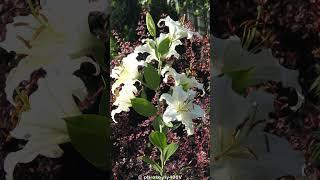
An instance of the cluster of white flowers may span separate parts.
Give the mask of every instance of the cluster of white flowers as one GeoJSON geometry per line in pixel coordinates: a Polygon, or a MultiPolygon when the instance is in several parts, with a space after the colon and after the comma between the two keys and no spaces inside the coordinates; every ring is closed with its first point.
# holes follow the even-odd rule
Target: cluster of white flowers
{"type": "MultiPolygon", "coordinates": [[[[158,23],[159,28],[162,23],[169,28],[169,33],[165,34],[161,33],[157,39],[146,39],[144,44],[135,48],[134,52],[123,59],[121,65],[116,67],[112,70],[111,77],[116,80],[112,86],[112,92],[117,96],[113,105],[118,107],[111,112],[113,121],[115,122],[115,114],[122,112],[129,112],[131,106],[132,108],[131,100],[136,97],[137,89],[134,85],[136,82],[140,82],[141,78],[138,67],[142,67],[154,60],[155,60],[162,64],[163,59],[173,56],[177,58],[180,56],[175,49],[177,45],[181,45],[182,43],[180,39],[185,38],[190,39],[195,35],[201,36],[199,34],[191,31],[186,28],[178,21],[174,21],[168,15],[165,19],[161,19],[158,23]],[[164,54],[158,55],[156,48],[161,42],[168,38],[170,41],[169,51],[164,54]],[[148,53],[146,60],[137,61],[137,57],[139,53],[148,53]],[[115,93],[115,90],[121,86],[120,92],[115,93]]],[[[161,95],[160,100],[165,100],[168,106],[163,115],[163,119],[165,123],[177,120],[182,122],[185,126],[188,135],[192,135],[194,131],[192,119],[203,117],[205,113],[200,107],[194,103],[196,93],[195,88],[202,90],[204,94],[203,84],[199,83],[194,77],[190,78],[184,73],[180,74],[175,71],[172,67],[166,65],[163,69],[159,69],[159,73],[164,77],[163,80],[166,83],[169,76],[175,79],[175,85],[172,89],[173,91],[172,95],[165,93],[161,95]]]]}
{"type": "Polygon", "coordinates": [[[182,122],[185,126],[188,135],[192,135],[194,131],[192,120],[196,118],[204,117],[205,113],[198,104],[194,104],[194,99],[197,92],[193,90],[196,88],[203,91],[204,94],[203,84],[199,83],[194,77],[190,78],[184,73],[178,74],[173,68],[166,66],[162,71],[162,73],[165,77],[163,81],[167,82],[168,75],[169,76],[173,77],[175,81],[175,86],[173,87],[173,91],[172,95],[165,93],[161,95],[160,100],[164,99],[168,105],[166,110],[163,115],[163,119],[165,123],[169,123],[169,122],[177,120],[182,122]]]}

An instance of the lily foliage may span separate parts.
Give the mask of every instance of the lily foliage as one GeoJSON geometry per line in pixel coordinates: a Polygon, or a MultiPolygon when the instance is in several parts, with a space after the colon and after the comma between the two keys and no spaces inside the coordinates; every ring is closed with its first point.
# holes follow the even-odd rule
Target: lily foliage
{"type": "Polygon", "coordinates": [[[173,68],[171,63],[167,63],[166,58],[178,59],[181,55],[176,51],[176,47],[183,44],[181,40],[184,39],[191,40],[195,35],[201,38],[199,34],[192,31],[185,27],[181,22],[172,20],[169,16],[159,20],[157,24],[160,27],[164,26],[168,27],[168,33],[161,33],[157,36],[157,28],[151,15],[147,12],[146,17],[146,26],[153,39],[145,39],[143,44],[136,47],[132,53],[123,58],[120,64],[112,69],[111,77],[115,80],[112,86],[112,92],[115,97],[113,105],[116,108],[111,111],[114,122],[117,123],[117,114],[134,110],[139,114],[145,117],[154,118],[152,125],[154,129],[149,136],[150,143],[155,146],[161,154],[158,162],[146,156],[142,157],[142,160],[150,165],[157,172],[163,177],[165,176],[165,166],[170,157],[175,153],[179,145],[173,142],[168,144],[166,134],[168,129],[173,127],[173,122],[180,122],[184,127],[188,136],[193,135],[195,127],[192,120],[199,118],[200,119],[205,117],[205,111],[195,102],[200,90],[203,95],[204,91],[203,85],[196,79],[186,73],[179,73],[173,68]],[[161,91],[161,84],[167,83],[169,79],[174,79],[174,84],[169,91],[165,93],[161,91]],[[148,99],[147,91],[156,93],[156,101],[148,99]],[[145,58],[137,58],[143,54],[147,54],[145,58]]]}

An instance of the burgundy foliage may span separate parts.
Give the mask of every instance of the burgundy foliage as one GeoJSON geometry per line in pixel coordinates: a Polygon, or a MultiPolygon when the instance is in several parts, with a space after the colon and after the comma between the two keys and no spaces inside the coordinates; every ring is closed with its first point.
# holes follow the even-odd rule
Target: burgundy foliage
{"type": "MultiPolygon", "coordinates": [[[[157,173],[150,169],[148,164],[145,163],[139,158],[145,155],[155,159],[159,158],[158,151],[149,144],[149,133],[153,130],[152,126],[153,116],[147,119],[138,115],[133,109],[128,113],[122,113],[116,116],[117,123],[112,123],[112,139],[114,147],[113,152],[113,177],[116,179],[141,179],[146,175],[157,175],[157,173]]],[[[187,136],[182,125],[175,130],[169,130],[167,137],[169,143],[174,142],[178,143],[179,147],[176,153],[171,157],[166,166],[166,174],[171,175],[175,174],[182,175],[184,179],[209,179],[209,139],[210,135],[209,128],[210,124],[209,119],[209,91],[207,90],[204,97],[198,98],[197,102],[202,108],[206,110],[206,116],[203,120],[194,120],[195,132],[193,136],[187,136]]],[[[176,47],[176,49],[181,56],[178,60],[173,57],[166,60],[169,63],[173,63],[172,65],[179,73],[183,72],[187,72],[191,75],[195,76],[202,84],[203,82],[206,90],[209,86],[210,76],[209,61],[210,63],[210,46],[208,37],[203,37],[203,39],[197,38],[190,40],[183,39],[183,45],[176,47]]],[[[125,42],[120,38],[119,34],[113,31],[114,36],[120,46],[120,51],[118,57],[112,59],[111,68],[118,64],[120,60],[128,54],[132,52],[137,45],[141,44],[142,39],[149,37],[145,26],[144,18],[140,18],[140,22],[138,23],[137,34],[140,37],[137,42],[125,42]]],[[[173,84],[173,82],[169,80],[167,84],[161,83],[161,93],[166,93],[173,84]]],[[[150,98],[155,105],[156,103],[158,94],[151,93],[150,98]]],[[[159,104],[161,111],[165,110],[163,103],[159,104]]],[[[165,32],[167,28],[161,28],[159,32],[165,32]]],[[[145,12],[142,12],[141,17],[145,17],[145,12]]],[[[116,97],[112,97],[113,102],[116,97]]]]}

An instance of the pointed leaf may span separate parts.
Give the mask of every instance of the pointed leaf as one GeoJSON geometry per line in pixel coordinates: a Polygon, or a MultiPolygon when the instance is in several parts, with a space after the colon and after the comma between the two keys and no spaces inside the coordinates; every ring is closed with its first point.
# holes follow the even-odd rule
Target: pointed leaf
{"type": "Polygon", "coordinates": [[[159,49],[157,49],[160,54],[160,55],[164,55],[168,53],[170,49],[170,45],[171,41],[169,37],[168,37],[164,39],[159,43],[158,48],[159,49]]]}
{"type": "Polygon", "coordinates": [[[147,13],[146,16],[146,20],[147,28],[149,32],[151,35],[151,36],[155,37],[156,35],[156,27],[153,19],[151,15],[149,14],[151,13],[147,13]]]}
{"type": "Polygon", "coordinates": [[[149,88],[153,90],[155,90],[159,87],[160,81],[160,76],[158,72],[155,68],[150,65],[149,65],[144,68],[144,77],[149,88]]]}
{"type": "Polygon", "coordinates": [[[165,159],[163,160],[166,161],[175,153],[178,148],[178,145],[174,143],[169,144],[165,149],[164,152],[165,159]]]}
{"type": "Polygon", "coordinates": [[[135,111],[141,115],[147,117],[155,115],[157,113],[157,109],[152,105],[152,103],[145,99],[141,98],[136,98],[131,100],[132,106],[135,111]]]}
{"type": "Polygon", "coordinates": [[[228,76],[232,78],[232,86],[233,90],[234,90],[240,94],[243,94],[245,90],[249,85],[250,84],[250,80],[252,68],[248,68],[250,69],[243,70],[239,70],[226,73],[228,76]]]}
{"type": "Polygon", "coordinates": [[[108,138],[110,134],[108,119],[104,116],[94,115],[79,115],[81,116],[70,117],[64,118],[66,122],[68,131],[72,144],[75,148],[84,158],[97,167],[103,170],[110,169],[110,148],[111,144],[108,138]]]}
{"type": "Polygon", "coordinates": [[[153,120],[152,124],[153,128],[157,131],[160,131],[160,126],[164,126],[164,123],[161,117],[159,116],[158,116],[153,120]]]}
{"type": "Polygon", "coordinates": [[[141,158],[143,159],[142,160],[147,163],[151,165],[153,169],[157,171],[161,174],[162,174],[162,171],[160,165],[151,159],[145,156],[141,158]]]}
{"type": "Polygon", "coordinates": [[[167,139],[165,134],[161,132],[155,131],[151,133],[149,137],[150,142],[155,146],[161,151],[162,151],[166,148],[167,144],[167,139]]]}

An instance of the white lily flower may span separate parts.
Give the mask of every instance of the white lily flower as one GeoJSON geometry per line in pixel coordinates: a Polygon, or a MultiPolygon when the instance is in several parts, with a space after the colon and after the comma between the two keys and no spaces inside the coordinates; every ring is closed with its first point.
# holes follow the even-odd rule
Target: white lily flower
{"type": "Polygon", "coordinates": [[[179,58],[180,56],[175,49],[177,45],[182,45],[182,42],[179,40],[175,40],[169,35],[171,34],[165,34],[161,33],[159,37],[157,39],[158,46],[164,39],[169,38],[170,40],[170,47],[168,53],[164,54],[163,56],[166,58],[170,58],[172,56],[176,57],[174,58],[179,58]]]}
{"type": "Polygon", "coordinates": [[[158,57],[156,53],[156,48],[164,39],[169,38],[171,39],[172,38],[168,35],[170,34],[165,34],[161,33],[159,37],[154,40],[150,39],[146,39],[146,44],[136,47],[135,52],[138,53],[145,53],[145,52],[149,54],[146,59],[146,62],[149,63],[153,60],[161,61],[159,60],[162,58],[169,58],[172,56],[179,58],[180,56],[175,49],[175,48],[177,45],[181,45],[183,43],[179,40],[171,41],[169,51],[165,54],[161,55],[161,57],[158,57]]]}
{"type": "Polygon", "coordinates": [[[116,80],[112,86],[112,92],[114,92],[116,88],[127,81],[129,81],[134,80],[138,78],[140,74],[139,75],[138,67],[144,65],[144,61],[139,61],[136,59],[138,55],[138,53],[134,53],[136,52],[129,54],[127,57],[123,58],[122,63],[121,65],[116,67],[112,69],[111,76],[112,78],[116,79],[116,80]]]}
{"type": "Polygon", "coordinates": [[[22,113],[18,125],[10,133],[12,137],[19,139],[23,139],[28,141],[26,145],[19,151],[9,153],[5,159],[4,164],[4,168],[7,180],[13,180],[13,174],[16,164],[21,163],[29,163],[39,155],[42,155],[51,158],[58,158],[63,154],[63,150],[59,148],[59,144],[65,143],[70,141],[65,122],[63,119],[65,117],[81,115],[81,112],[74,101],[73,96],[76,96],[81,102],[87,94],[85,86],[81,79],[69,73],[78,67],[80,65],[73,62],[66,64],[66,62],[60,61],[60,62],[51,66],[52,69],[47,74],[45,78],[38,80],[38,90],[31,95],[29,99],[30,107],[31,109],[22,113]],[[63,64],[64,68],[57,69],[55,66],[61,67],[63,64]]]}
{"type": "Polygon", "coordinates": [[[196,35],[200,36],[200,35],[184,27],[181,23],[182,22],[172,20],[168,15],[166,18],[162,19],[159,20],[158,25],[160,28],[160,24],[163,22],[165,23],[165,27],[166,25],[169,29],[169,35],[171,36],[172,42],[187,37],[185,38],[190,39],[194,36],[192,35],[196,35]]]}
{"type": "Polygon", "coordinates": [[[35,62],[34,60],[27,57],[20,62],[17,67],[11,70],[7,77],[5,91],[7,95],[7,99],[13,104],[15,104],[15,102],[12,96],[17,86],[20,82],[21,81],[25,79],[29,79],[30,74],[35,70],[42,68],[45,69],[47,74],[55,74],[58,72],[62,73],[62,71],[67,76],[72,76],[72,74],[75,70],[79,69],[81,64],[87,62],[88,62],[94,65],[96,69],[97,73],[99,73],[99,68],[97,64],[91,59],[86,57],[79,58],[77,61],[65,61],[57,59],[57,60],[47,64],[41,64],[40,62],[36,63],[35,62]]]}
{"type": "Polygon", "coordinates": [[[49,0],[41,2],[42,8],[38,11],[41,15],[34,17],[33,15],[25,16],[19,16],[14,18],[14,23],[7,25],[7,31],[6,40],[0,44],[0,46],[10,51],[15,51],[19,54],[24,54],[28,56],[22,59],[18,66],[9,73],[9,77],[6,83],[7,87],[6,93],[12,104],[12,89],[16,88],[21,81],[28,79],[31,73],[36,70],[42,68],[46,69],[48,65],[56,61],[63,59],[67,61],[80,58],[90,54],[97,47],[103,46],[102,42],[100,41],[90,33],[88,22],[88,16],[91,10],[94,10],[88,0],[71,0],[66,2],[60,1],[49,0]],[[70,7],[74,7],[72,13],[70,13],[70,7]],[[23,25],[17,25],[16,23],[19,23],[23,25]]]}
{"type": "Polygon", "coordinates": [[[195,91],[189,90],[187,92],[183,90],[182,86],[175,86],[174,88],[173,86],[173,91],[172,95],[165,93],[161,95],[160,100],[165,100],[168,105],[163,115],[163,119],[166,124],[172,121],[173,121],[177,120],[182,122],[185,126],[188,135],[192,135],[194,132],[194,128],[192,120],[196,118],[201,118],[205,116],[205,112],[201,108],[199,105],[193,103],[195,95],[195,91]]]}
{"type": "Polygon", "coordinates": [[[90,6],[88,0],[73,0],[66,2],[49,0],[45,3],[41,2],[42,8],[38,12],[42,15],[35,17],[31,16],[17,17],[13,21],[22,25],[9,24],[6,39],[0,46],[8,50],[12,50],[18,53],[28,55],[8,74],[5,91],[10,102],[14,103],[12,96],[14,90],[22,80],[29,79],[30,74],[37,69],[42,68],[48,73],[45,78],[38,81],[39,89],[30,96],[29,101],[31,109],[21,114],[21,118],[16,128],[10,134],[15,138],[28,140],[24,148],[16,152],[9,153],[5,159],[4,166],[7,180],[12,180],[14,169],[17,163],[27,163],[31,161],[39,155],[43,155],[47,157],[56,158],[61,156],[63,152],[58,145],[70,141],[63,117],[80,115],[81,113],[73,99],[74,94],[81,102],[87,94],[86,89],[83,83],[80,79],[73,75],[74,71],[80,67],[83,62],[91,62],[96,65],[91,59],[84,57],[89,54],[94,47],[101,46],[99,41],[90,33],[88,25],[88,17],[90,6]],[[70,7],[76,7],[71,14],[70,7]],[[70,59],[78,59],[74,62],[70,59]]]}
{"type": "Polygon", "coordinates": [[[282,82],[283,85],[287,87],[291,87],[295,88],[298,97],[298,101],[296,105],[290,108],[295,111],[300,108],[304,101],[304,97],[302,94],[302,90],[299,81],[299,72],[296,70],[287,69],[280,64],[278,59],[274,58],[272,54],[271,49],[264,49],[257,54],[253,54],[242,49],[240,38],[236,36],[233,36],[228,39],[211,38],[211,41],[215,44],[212,49],[215,53],[215,57],[213,63],[213,70],[212,74],[214,75],[227,74],[233,72],[250,69],[249,73],[248,82],[248,86],[252,86],[267,82],[272,81],[282,82]]]}
{"type": "MultiPolygon", "coordinates": [[[[35,17],[32,15],[15,17],[14,23],[6,25],[8,29],[7,31],[6,40],[0,44],[3,48],[25,54],[29,55],[51,57],[53,54],[56,58],[57,55],[69,55],[78,53],[91,47],[96,45],[97,41],[94,36],[90,33],[88,22],[88,14],[95,9],[96,3],[91,3],[87,0],[71,0],[67,2],[48,0],[46,2],[42,1],[42,7],[38,12],[43,15],[35,17]],[[27,24],[24,26],[17,26],[16,23],[20,23],[27,24]],[[72,13],[70,13],[70,7],[74,7],[72,13]],[[19,38],[16,38],[18,34],[19,38]]],[[[103,6],[107,7],[107,2],[105,2],[103,6]]]]}
{"type": "Polygon", "coordinates": [[[175,82],[175,86],[182,86],[185,91],[186,91],[193,88],[197,88],[202,91],[205,92],[203,86],[203,84],[199,83],[195,78],[195,77],[190,78],[184,73],[180,73],[182,74],[177,73],[176,70],[169,66],[165,66],[162,70],[161,73],[162,77],[163,75],[164,77],[163,81],[166,83],[168,79],[169,76],[171,76],[174,78],[175,82]]]}
{"type": "Polygon", "coordinates": [[[158,26],[160,26],[160,23],[165,22],[165,25],[169,27],[169,32],[170,33],[166,34],[161,33],[159,37],[155,39],[157,40],[148,39],[144,40],[148,43],[137,47],[135,50],[136,53],[145,52],[149,53],[148,57],[146,59],[147,64],[153,60],[161,61],[161,58],[168,58],[172,56],[179,58],[180,55],[179,55],[175,49],[177,45],[181,45],[183,43],[179,40],[186,37],[188,39],[190,39],[194,36],[192,35],[196,35],[200,36],[200,35],[196,33],[191,31],[184,27],[182,25],[179,21],[173,21],[168,15],[166,18],[162,19],[158,22],[158,26]],[[166,38],[170,38],[170,47],[168,53],[162,55],[162,57],[158,57],[156,50],[157,46],[166,38]]]}
{"type": "Polygon", "coordinates": [[[137,80],[129,80],[125,81],[123,86],[122,86],[121,90],[116,98],[115,102],[113,104],[114,106],[118,106],[117,108],[111,111],[111,115],[114,122],[117,123],[117,121],[115,121],[115,114],[117,114],[121,112],[128,112],[131,110],[128,108],[132,107],[131,100],[135,98],[136,97],[135,94],[137,93],[137,89],[134,84],[137,82],[140,82],[137,80]]]}
{"type": "Polygon", "coordinates": [[[238,180],[254,180],[258,179],[267,180],[276,179],[285,175],[302,176],[301,170],[304,164],[304,158],[302,153],[294,150],[286,139],[278,137],[264,131],[265,122],[258,123],[253,128],[251,123],[256,123],[261,120],[267,119],[269,112],[273,112],[273,95],[267,93],[261,90],[251,92],[246,98],[236,93],[232,88],[232,80],[225,75],[221,77],[214,77],[213,82],[214,86],[212,98],[214,102],[212,122],[214,124],[211,136],[212,143],[214,147],[211,155],[215,157],[210,166],[210,178],[215,179],[231,180],[236,178],[238,180]],[[254,114],[254,119],[245,120],[254,114]],[[257,158],[253,158],[253,153],[257,158]],[[252,150],[251,154],[248,149],[252,150]],[[236,135],[235,130],[238,130],[236,135]]]}
{"type": "Polygon", "coordinates": [[[136,47],[134,51],[136,53],[148,53],[149,55],[147,57],[145,61],[148,63],[149,63],[153,60],[155,60],[159,61],[159,60],[156,54],[156,47],[157,41],[155,41],[151,39],[146,39],[145,41],[146,43],[142,45],[136,47]]]}

